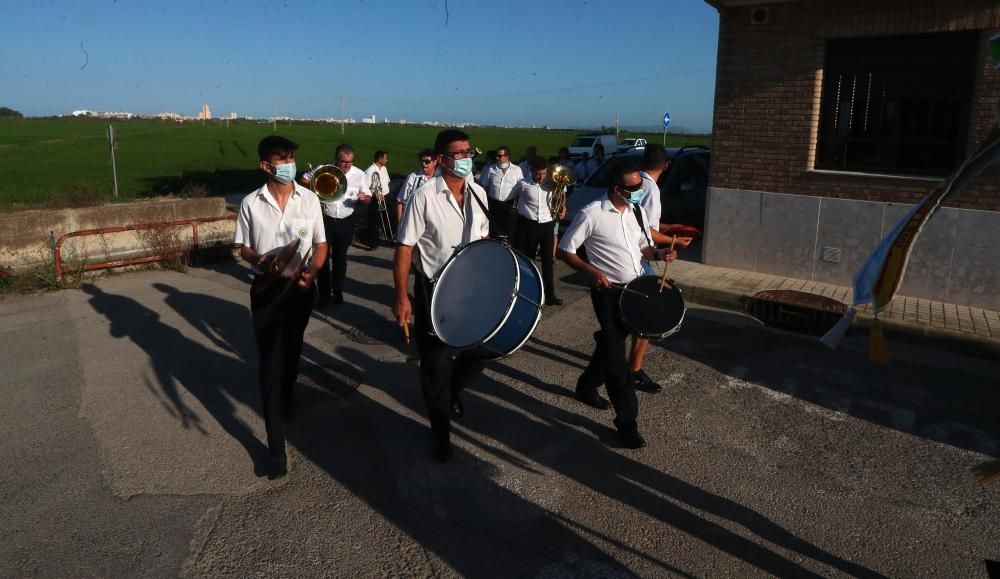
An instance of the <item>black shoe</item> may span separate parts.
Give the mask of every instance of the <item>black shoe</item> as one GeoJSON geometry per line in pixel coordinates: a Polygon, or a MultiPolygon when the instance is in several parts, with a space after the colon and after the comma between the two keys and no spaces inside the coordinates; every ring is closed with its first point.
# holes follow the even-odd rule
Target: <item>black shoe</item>
{"type": "Polygon", "coordinates": [[[632,449],[638,449],[643,447],[646,445],[646,441],[638,431],[636,428],[627,432],[619,432],[619,437],[622,444],[625,448],[632,449]]]}
{"type": "Polygon", "coordinates": [[[282,478],[288,474],[287,461],[282,460],[280,461],[272,461],[268,471],[268,480],[276,480],[282,478]]]}
{"type": "Polygon", "coordinates": [[[452,449],[449,435],[445,434],[442,436],[435,434],[433,438],[431,453],[434,460],[443,463],[449,462],[452,457],[452,449]]]}
{"type": "Polygon", "coordinates": [[[592,407],[601,410],[609,409],[610,405],[608,400],[594,391],[585,391],[577,390],[575,393],[575,398],[585,404],[592,407]]]}
{"type": "Polygon", "coordinates": [[[464,405],[459,397],[458,393],[454,393],[450,408],[451,415],[457,418],[461,418],[464,414],[464,405]]]}
{"type": "Polygon", "coordinates": [[[560,306],[564,304],[564,301],[556,297],[551,297],[546,299],[545,305],[550,306],[560,306]]]}
{"type": "Polygon", "coordinates": [[[634,388],[637,390],[649,393],[657,393],[662,390],[662,386],[651,379],[642,369],[636,372],[631,372],[629,378],[634,388]]]}
{"type": "Polygon", "coordinates": [[[332,294],[331,300],[334,305],[344,304],[344,299],[343,294],[339,292],[336,292],[332,294]]]}

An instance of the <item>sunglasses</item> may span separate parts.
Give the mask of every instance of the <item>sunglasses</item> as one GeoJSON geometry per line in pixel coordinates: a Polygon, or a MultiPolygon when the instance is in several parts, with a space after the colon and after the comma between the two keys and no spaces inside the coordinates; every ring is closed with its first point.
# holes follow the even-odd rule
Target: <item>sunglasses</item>
{"type": "Polygon", "coordinates": [[[626,186],[618,185],[619,188],[625,191],[630,193],[635,192],[642,189],[642,182],[641,182],[633,186],[626,186]]]}
{"type": "Polygon", "coordinates": [[[421,163],[425,165],[430,164],[433,162],[433,159],[421,159],[421,163]]]}

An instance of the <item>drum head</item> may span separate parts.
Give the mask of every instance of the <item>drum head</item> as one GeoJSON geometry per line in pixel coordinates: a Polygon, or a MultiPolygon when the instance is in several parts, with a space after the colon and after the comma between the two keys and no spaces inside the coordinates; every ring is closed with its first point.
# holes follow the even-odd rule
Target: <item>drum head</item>
{"type": "Polygon", "coordinates": [[[444,267],[435,285],[432,298],[431,314],[434,331],[445,344],[457,348],[465,348],[477,345],[492,335],[507,317],[513,305],[515,292],[518,282],[518,266],[514,255],[509,248],[498,242],[490,240],[482,240],[471,243],[459,251],[444,267]]]}
{"type": "Polygon", "coordinates": [[[656,276],[642,276],[627,284],[628,291],[623,291],[620,300],[621,313],[625,323],[633,332],[642,337],[657,338],[665,337],[678,330],[685,315],[686,308],[681,291],[674,285],[660,289],[660,278],[656,276]]]}

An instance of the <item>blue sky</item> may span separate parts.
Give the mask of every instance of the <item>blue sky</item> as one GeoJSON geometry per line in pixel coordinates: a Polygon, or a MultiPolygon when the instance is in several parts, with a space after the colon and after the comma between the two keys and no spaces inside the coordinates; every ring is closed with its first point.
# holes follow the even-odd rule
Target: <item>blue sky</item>
{"type": "Polygon", "coordinates": [[[624,126],[658,126],[664,110],[671,113],[673,126],[701,132],[711,129],[718,27],[717,12],[701,0],[552,0],[488,2],[451,0],[439,0],[236,1],[28,0],[4,7],[4,34],[0,36],[0,104],[33,116],[65,113],[77,109],[196,114],[206,102],[217,117],[230,112],[253,116],[340,117],[340,95],[347,95],[347,113],[357,119],[374,113],[380,118],[570,127],[612,125],[617,112],[624,126]]]}

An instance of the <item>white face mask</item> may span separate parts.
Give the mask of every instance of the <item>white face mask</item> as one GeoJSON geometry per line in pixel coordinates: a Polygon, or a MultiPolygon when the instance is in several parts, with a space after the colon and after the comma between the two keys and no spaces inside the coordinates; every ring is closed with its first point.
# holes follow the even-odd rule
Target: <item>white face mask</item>
{"type": "Polygon", "coordinates": [[[500,168],[504,169],[505,171],[508,167],[509,169],[510,164],[509,162],[505,162],[500,164],[500,168]]]}

